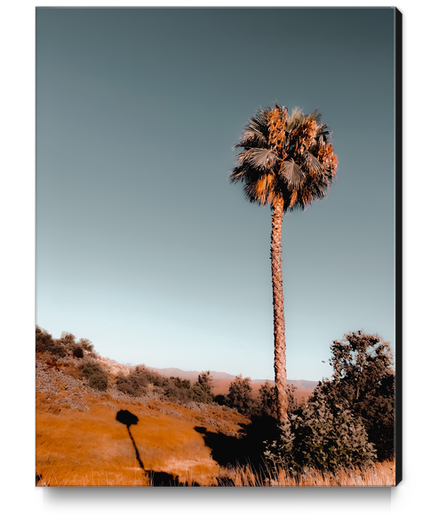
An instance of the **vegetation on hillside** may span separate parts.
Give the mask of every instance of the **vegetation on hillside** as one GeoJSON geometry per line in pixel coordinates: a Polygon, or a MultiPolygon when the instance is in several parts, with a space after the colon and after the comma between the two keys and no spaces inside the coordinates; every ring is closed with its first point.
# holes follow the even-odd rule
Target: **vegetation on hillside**
{"type": "MultiPolygon", "coordinates": [[[[123,367],[113,373],[104,359],[97,355],[88,339],[77,340],[72,333],[64,333],[56,340],[46,330],[36,327],[36,350],[41,382],[46,381],[48,370],[57,371],[52,377],[50,389],[38,388],[37,419],[38,430],[37,451],[39,463],[46,452],[50,453],[43,468],[45,476],[53,452],[66,452],[65,442],[81,431],[89,431],[88,436],[97,431],[93,423],[91,431],[86,421],[96,417],[105,429],[115,423],[104,419],[111,413],[90,399],[92,391],[95,399],[105,398],[104,405],[123,409],[126,405],[138,415],[151,413],[150,419],[145,419],[139,424],[148,424],[152,417],[166,416],[167,440],[160,440],[156,433],[147,443],[144,463],[152,460],[154,452],[164,455],[166,463],[175,458],[178,449],[171,446],[177,437],[179,420],[190,419],[188,433],[177,442],[180,447],[192,441],[206,448],[205,474],[200,472],[200,483],[226,485],[247,484],[311,484],[319,478],[332,484],[352,478],[355,470],[377,470],[378,463],[389,460],[393,470],[394,448],[394,376],[392,355],[389,344],[376,335],[365,334],[360,331],[346,334],[343,339],[331,344],[333,376],[319,383],[312,395],[305,403],[295,403],[294,388],[288,386],[289,402],[288,423],[280,427],[277,423],[276,389],[267,382],[262,385],[257,394],[253,397],[250,378],[239,375],[230,383],[228,394],[214,396],[212,376],[208,370],[200,373],[196,382],[174,377],[165,377],[143,365],[123,367]],[[75,409],[80,415],[60,419],[62,411],[75,409]],[[64,429],[59,431],[61,419],[64,429]]],[[[183,482],[188,477],[185,471],[189,466],[197,475],[198,464],[185,457],[183,482]]],[[[138,447],[149,435],[145,432],[140,432],[138,424],[138,447]]],[[[102,437],[109,440],[109,431],[102,437]]]]}

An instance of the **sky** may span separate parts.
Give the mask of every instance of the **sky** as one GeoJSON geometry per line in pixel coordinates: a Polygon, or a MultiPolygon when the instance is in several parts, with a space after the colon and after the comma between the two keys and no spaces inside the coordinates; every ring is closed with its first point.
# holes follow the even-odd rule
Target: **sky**
{"type": "Polygon", "coordinates": [[[282,236],[288,378],[315,380],[331,376],[330,344],[350,330],[378,333],[395,348],[394,191],[394,9],[96,9],[38,8],[36,15],[36,323],[58,338],[63,330],[92,341],[97,352],[119,362],[191,370],[215,370],[261,379],[273,379],[273,340],[270,256],[271,209],[246,202],[240,185],[229,184],[228,175],[237,160],[233,146],[240,138],[244,124],[260,106],[271,106],[276,101],[290,109],[297,106],[308,112],[318,109],[333,132],[333,145],[339,161],[337,178],[325,198],[304,211],[285,215],[282,236]]]}

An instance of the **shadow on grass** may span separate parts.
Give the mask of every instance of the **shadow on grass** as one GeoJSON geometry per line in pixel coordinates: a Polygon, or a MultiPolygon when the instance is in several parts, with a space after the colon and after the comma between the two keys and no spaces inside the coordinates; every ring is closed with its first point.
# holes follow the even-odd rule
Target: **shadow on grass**
{"type": "MultiPolygon", "coordinates": [[[[179,481],[178,477],[162,471],[146,470],[143,463],[138,449],[134,439],[130,430],[130,425],[137,425],[139,418],[128,410],[121,410],[117,412],[116,419],[119,422],[127,426],[127,430],[135,451],[136,458],[140,467],[148,476],[152,486],[187,486],[179,481]]],[[[200,486],[197,482],[189,486],[200,486]]]]}
{"type": "MultiPolygon", "coordinates": [[[[241,424],[242,428],[238,437],[226,435],[222,433],[208,431],[206,427],[198,426],[194,427],[195,431],[203,435],[205,445],[211,449],[211,456],[220,466],[225,467],[249,466],[254,472],[258,474],[267,470],[267,464],[264,456],[265,446],[265,441],[270,441],[274,440],[277,433],[277,429],[276,420],[271,417],[265,416],[263,417],[252,417],[252,424],[241,424]]],[[[220,479],[219,486],[234,486],[230,479],[220,479]]]]}

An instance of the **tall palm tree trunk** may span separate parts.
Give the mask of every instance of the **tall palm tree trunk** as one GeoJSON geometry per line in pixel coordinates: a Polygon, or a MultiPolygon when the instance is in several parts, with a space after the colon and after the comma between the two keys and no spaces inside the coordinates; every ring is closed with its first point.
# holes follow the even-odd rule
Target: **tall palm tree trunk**
{"type": "Polygon", "coordinates": [[[281,242],[283,211],[284,203],[283,198],[278,198],[273,204],[271,242],[271,261],[272,277],[273,299],[274,333],[274,360],[275,380],[277,404],[277,421],[280,426],[288,421],[287,411],[288,407],[286,364],[285,320],[284,315],[284,301],[282,275],[281,242]]]}

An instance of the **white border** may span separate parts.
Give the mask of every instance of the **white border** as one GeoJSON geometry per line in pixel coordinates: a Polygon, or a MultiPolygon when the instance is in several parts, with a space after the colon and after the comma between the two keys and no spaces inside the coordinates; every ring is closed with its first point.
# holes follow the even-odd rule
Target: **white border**
{"type": "MultiPolygon", "coordinates": [[[[34,375],[32,350],[34,329],[34,73],[35,2],[3,0],[0,7],[0,27],[1,77],[0,83],[2,142],[0,156],[1,261],[2,367],[2,464],[0,468],[3,505],[15,512],[44,513],[116,513],[134,509],[149,513],[228,513],[259,512],[277,509],[309,513],[383,513],[423,512],[422,506],[428,505],[429,459],[428,371],[431,365],[428,322],[431,260],[429,238],[430,209],[425,195],[430,189],[430,170],[427,147],[429,111],[429,99],[430,3],[425,1],[401,0],[395,4],[403,14],[404,82],[404,155],[403,159],[404,185],[404,313],[403,322],[404,414],[404,480],[397,489],[183,489],[177,491],[128,489],[34,489],[34,375]]],[[[391,2],[358,1],[351,5],[341,2],[305,2],[293,3],[277,1],[263,6],[368,7],[394,6],[391,2]]],[[[46,1],[42,6],[120,6],[112,2],[46,1]]],[[[203,6],[193,2],[148,3],[129,1],[126,6],[203,6]]],[[[235,4],[227,2],[212,2],[207,6],[259,6],[238,0],[235,4]]]]}

